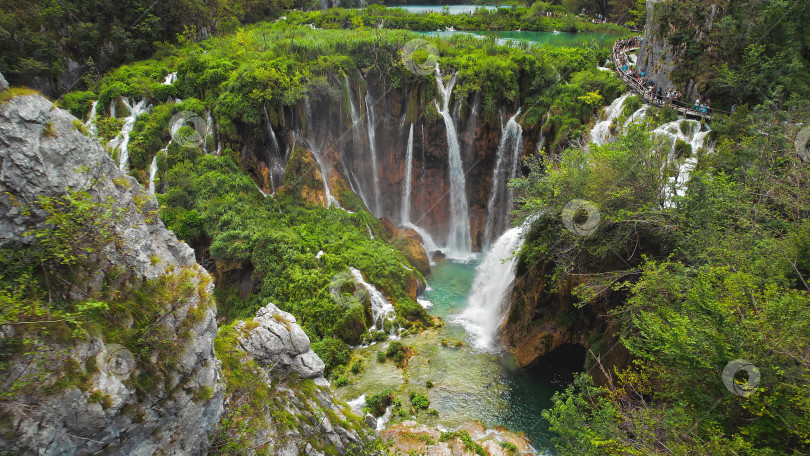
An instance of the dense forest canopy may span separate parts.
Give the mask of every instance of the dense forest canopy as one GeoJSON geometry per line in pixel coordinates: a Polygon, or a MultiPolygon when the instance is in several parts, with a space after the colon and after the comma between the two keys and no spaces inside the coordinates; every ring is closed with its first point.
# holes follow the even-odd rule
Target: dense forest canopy
{"type": "MultiPolygon", "coordinates": [[[[344,185],[335,193],[344,210],[314,204],[300,196],[302,187],[322,185],[314,154],[292,145],[283,190],[271,197],[261,193],[256,169],[245,165],[249,135],[286,127],[284,117],[316,99],[340,105],[340,121],[352,126],[350,85],[366,95],[369,85],[410,94],[401,122],[442,125],[435,74],[414,74],[404,64],[401,49],[410,40],[423,39],[437,48],[439,68],[458,79],[452,95],[461,113],[466,99],[479,95],[482,122],[503,126],[503,107],[511,108],[525,135],[543,139],[538,148],[525,153],[521,177],[512,180],[518,224],[530,225],[516,263],[518,274],[543,276],[536,292],[559,296],[568,306],[555,322],[564,327],[589,305],[600,308],[632,361],[620,367],[601,364],[610,347],[593,348],[588,361],[603,374],[580,373],[543,414],[559,455],[797,455],[810,453],[810,183],[806,147],[810,117],[810,4],[805,1],[666,0],[649,6],[639,0],[569,0],[527,3],[457,15],[440,12],[412,14],[383,0],[362,8],[336,7],[300,0],[185,0],[174,2],[43,1],[34,3],[0,1],[0,70],[12,83],[50,90],[59,105],[81,120],[95,106],[97,138],[106,143],[120,133],[124,121],[111,113],[127,97],[155,105],[135,119],[129,140],[129,172],[141,183],[158,187],[156,215],[213,270],[247,270],[248,287],[232,283],[213,292],[222,328],[218,349],[236,350],[237,324],[271,301],[295,317],[336,382],[345,384],[355,362],[349,346],[388,339],[387,331],[372,331],[364,306],[342,306],[333,299],[332,276],[355,266],[397,306],[391,322],[409,335],[439,325],[415,298],[426,278],[408,262],[406,240],[369,212],[360,198],[344,185]],[[439,38],[413,33],[448,28],[479,31],[598,31],[620,40],[648,21],[671,50],[673,83],[678,90],[696,82],[717,106],[736,106],[734,111],[685,122],[672,107],[645,105],[638,95],[628,97],[610,123],[611,142],[588,142],[590,129],[629,87],[603,66],[611,51],[594,43],[574,48],[499,43],[495,36],[439,38]],[[170,133],[171,119],[181,111],[215,119],[221,154],[206,154],[202,145],[180,140],[195,133],[188,125],[170,133]],[[586,201],[600,214],[593,231],[584,236],[571,231],[563,220],[571,201],[586,201]],[[752,391],[733,392],[753,378],[723,376],[730,360],[747,360],[762,374],[752,391]],[[692,139],[701,130],[707,139],[696,147],[665,133],[669,127],[692,139]],[[687,163],[691,164],[687,185],[678,182],[687,163]]],[[[105,245],[120,246],[109,227],[120,214],[111,202],[96,202],[84,191],[43,199],[19,207],[45,213],[53,228],[31,231],[33,245],[0,249],[0,325],[16,325],[28,317],[47,329],[3,339],[0,368],[12,357],[59,337],[101,335],[140,353],[162,355],[155,379],[175,360],[162,335],[140,338],[160,311],[148,295],[169,296],[177,286],[190,286],[189,277],[148,281],[121,294],[107,287],[89,300],[76,301],[64,290],[51,297],[51,281],[68,278],[105,245]],[[123,314],[134,320],[130,330],[115,326],[123,314]],[[88,230],[85,243],[64,243],[88,230]],[[53,316],[61,318],[57,330],[46,325],[53,316]]],[[[229,357],[224,366],[229,388],[245,388],[237,358],[229,357]]],[[[393,358],[401,369],[409,349],[401,344],[377,361],[393,358]]],[[[384,414],[389,393],[369,397],[377,416],[384,414]]],[[[79,385],[87,379],[73,371],[55,390],[79,385]]],[[[153,379],[139,378],[133,383],[140,392],[154,388],[153,379]]],[[[515,315],[527,302],[517,300],[508,311],[515,315]]],[[[109,286],[118,278],[114,271],[101,278],[109,286]]],[[[426,396],[412,396],[413,404],[430,404],[426,396]]],[[[570,217],[580,222],[590,217],[581,211],[570,217]]]]}

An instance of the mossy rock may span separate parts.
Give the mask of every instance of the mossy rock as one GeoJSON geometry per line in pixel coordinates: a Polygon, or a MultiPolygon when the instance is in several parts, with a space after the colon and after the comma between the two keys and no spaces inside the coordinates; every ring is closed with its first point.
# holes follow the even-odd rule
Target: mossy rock
{"type": "Polygon", "coordinates": [[[328,204],[320,168],[314,155],[308,150],[297,144],[290,157],[283,177],[282,184],[278,191],[280,193],[302,201],[307,205],[326,207],[328,204]]]}

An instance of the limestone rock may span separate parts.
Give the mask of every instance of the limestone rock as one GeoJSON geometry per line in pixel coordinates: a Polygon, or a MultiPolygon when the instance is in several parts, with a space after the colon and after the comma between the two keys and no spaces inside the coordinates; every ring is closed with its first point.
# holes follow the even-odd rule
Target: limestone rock
{"type": "MultiPolygon", "coordinates": [[[[120,238],[123,248],[105,248],[93,259],[94,269],[70,292],[73,299],[85,299],[104,286],[104,272],[114,267],[124,271],[113,285],[123,287],[172,274],[187,273],[188,280],[205,293],[195,293],[181,299],[159,322],[177,345],[178,361],[164,375],[173,390],[169,392],[162,382],[149,390],[136,391],[132,381],[144,371],[143,359],[131,365],[131,371],[119,373],[100,367],[98,360],[114,349],[101,338],[68,342],[51,341],[44,351],[49,361],[64,363],[70,360],[88,377],[82,388],[71,386],[54,392],[40,389],[21,392],[0,403],[0,411],[6,418],[0,428],[0,447],[20,455],[44,454],[61,455],[100,453],[115,455],[196,454],[204,452],[208,444],[208,435],[219,420],[223,407],[223,389],[219,379],[219,365],[214,353],[213,342],[216,334],[215,305],[204,297],[211,294],[213,286],[207,272],[196,264],[192,249],[177,239],[156,216],[158,207],[152,196],[132,178],[123,174],[98,143],[80,133],[72,124],[76,119],[41,96],[18,96],[0,104],[0,247],[29,244],[34,240],[25,232],[42,224],[46,215],[34,206],[30,212],[24,211],[19,202],[34,203],[39,196],[61,196],[69,189],[83,189],[95,197],[113,200],[124,212],[113,228],[120,238]],[[195,320],[189,320],[192,310],[197,310],[195,320]]],[[[9,371],[18,371],[29,368],[24,358],[12,357],[8,366],[9,371]]],[[[42,368],[46,379],[64,370],[42,368]]],[[[8,337],[14,331],[0,328],[0,337],[8,337]]]]}
{"type": "Polygon", "coordinates": [[[4,91],[9,88],[9,84],[8,83],[2,74],[1,72],[0,74],[0,92],[4,91]]]}
{"type": "Polygon", "coordinates": [[[250,330],[240,340],[241,347],[262,365],[272,365],[274,370],[282,372],[297,372],[301,378],[314,378],[323,377],[325,365],[321,359],[312,351],[308,337],[297,323],[294,316],[279,309],[274,304],[270,303],[258,311],[253,320],[258,326],[250,330]]]}

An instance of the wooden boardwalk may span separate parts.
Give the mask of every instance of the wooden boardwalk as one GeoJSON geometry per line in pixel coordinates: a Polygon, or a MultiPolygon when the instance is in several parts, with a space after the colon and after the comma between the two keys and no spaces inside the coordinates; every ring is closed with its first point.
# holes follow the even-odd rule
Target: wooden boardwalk
{"type": "Polygon", "coordinates": [[[626,54],[629,51],[639,50],[638,46],[620,48],[618,51],[611,54],[611,60],[614,65],[614,70],[627,85],[630,90],[642,96],[647,103],[657,106],[668,106],[676,110],[680,114],[687,118],[692,117],[699,119],[711,120],[713,113],[718,112],[725,113],[725,111],[715,110],[707,107],[707,113],[705,114],[686,103],[669,100],[664,97],[659,99],[649,90],[634,78],[627,72],[622,71],[621,66],[617,60],[617,55],[624,56],[626,62],[630,62],[626,54]]]}

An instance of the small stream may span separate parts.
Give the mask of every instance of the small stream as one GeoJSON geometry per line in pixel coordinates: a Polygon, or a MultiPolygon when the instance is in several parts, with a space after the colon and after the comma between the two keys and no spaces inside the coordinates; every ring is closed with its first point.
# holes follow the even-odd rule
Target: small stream
{"type": "MultiPolygon", "coordinates": [[[[480,258],[465,263],[448,261],[434,266],[423,299],[432,302],[428,312],[443,319],[446,326],[403,338],[402,343],[415,349],[417,354],[409,359],[407,370],[398,369],[390,360],[380,364],[376,359],[376,352],[387,348],[388,342],[377,343],[367,347],[355,349],[355,354],[365,358],[364,369],[349,385],[334,389],[342,400],[350,401],[364,394],[368,396],[392,387],[403,404],[408,404],[408,395],[411,391],[427,393],[433,407],[440,413],[433,417],[421,411],[415,418],[419,423],[451,429],[471,421],[480,420],[487,427],[502,425],[513,431],[524,432],[541,454],[550,447],[547,424],[541,415],[542,410],[550,407],[552,395],[572,381],[572,372],[560,368],[550,369],[536,368],[525,370],[516,368],[512,356],[504,349],[497,352],[474,349],[472,336],[453,318],[465,309],[480,258]],[[433,381],[434,387],[426,389],[427,380],[433,381]],[[454,347],[457,341],[463,342],[461,348],[454,347]]],[[[390,423],[414,418],[393,416],[390,423]]]]}

